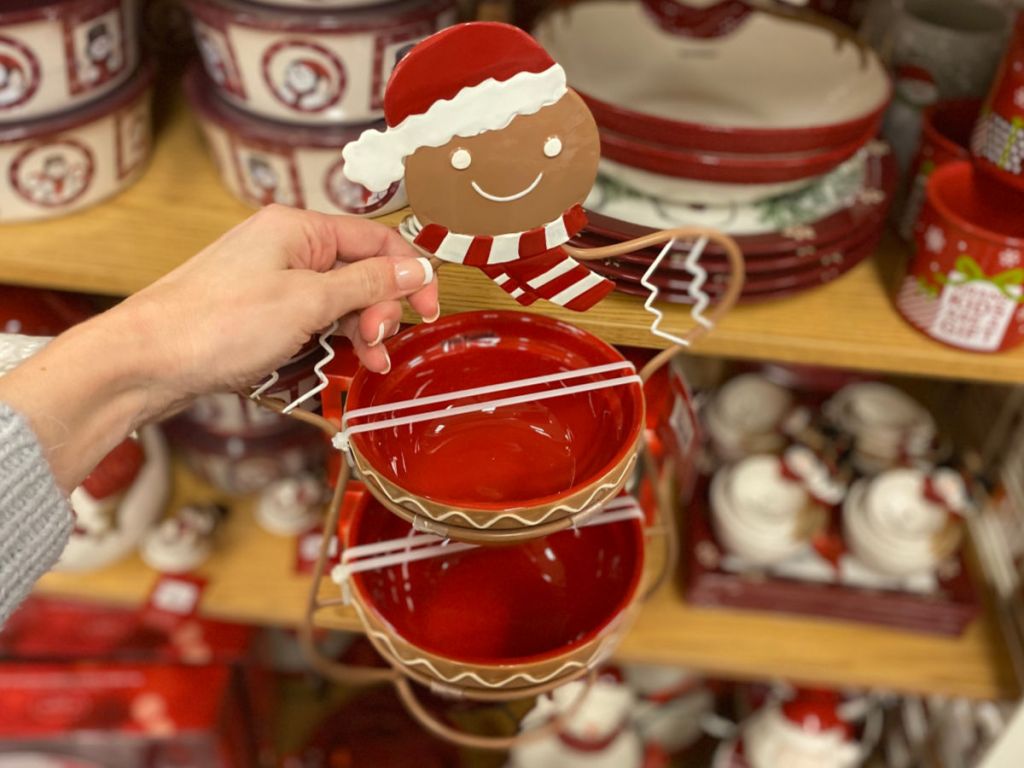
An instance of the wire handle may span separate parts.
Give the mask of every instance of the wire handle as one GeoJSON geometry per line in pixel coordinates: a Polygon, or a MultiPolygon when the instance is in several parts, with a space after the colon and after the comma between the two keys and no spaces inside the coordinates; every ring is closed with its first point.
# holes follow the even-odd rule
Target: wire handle
{"type": "Polygon", "coordinates": [[[632,364],[626,361],[563,372],[527,379],[509,381],[486,386],[401,401],[349,411],[343,416],[341,432],[332,440],[335,447],[344,451],[348,451],[352,435],[419,423],[463,414],[493,410],[497,408],[567,396],[634,383],[643,384],[632,364]],[[450,402],[468,397],[501,392],[544,384],[551,384],[583,377],[600,375],[626,368],[632,374],[601,380],[452,407],[448,406],[425,412],[355,425],[349,425],[350,420],[399,411],[419,406],[450,402]]]}
{"type": "Polygon", "coordinates": [[[683,350],[708,334],[739,299],[745,280],[746,268],[741,248],[733,238],[717,230],[708,227],[686,226],[657,231],[634,239],[595,248],[582,248],[563,246],[570,255],[581,261],[591,261],[619,257],[651,246],[667,244],[644,275],[645,287],[653,293],[644,306],[656,316],[651,329],[654,334],[676,345],[658,354],[645,365],[639,374],[645,382],[659,369],[683,350]],[[695,278],[688,291],[697,301],[691,309],[696,325],[684,335],[675,335],[661,329],[662,313],[652,307],[659,289],[650,282],[650,278],[678,240],[696,240],[695,246],[691,248],[684,265],[695,278]],[[711,301],[703,289],[708,273],[698,264],[708,242],[714,242],[722,248],[729,263],[729,280],[722,295],[708,315],[703,311],[711,301]]]}
{"type": "Polygon", "coordinates": [[[509,737],[490,737],[470,734],[443,723],[425,708],[416,696],[411,684],[405,677],[399,677],[393,683],[399,698],[411,716],[428,731],[439,737],[464,748],[488,750],[508,750],[528,742],[555,736],[564,725],[567,720],[575,716],[585,701],[597,677],[596,670],[591,670],[584,682],[583,688],[569,708],[541,725],[509,737]]]}

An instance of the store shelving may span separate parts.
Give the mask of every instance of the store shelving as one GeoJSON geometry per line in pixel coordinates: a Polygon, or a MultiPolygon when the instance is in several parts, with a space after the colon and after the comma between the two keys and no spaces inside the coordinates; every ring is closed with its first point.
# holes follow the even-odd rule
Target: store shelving
{"type": "MultiPolygon", "coordinates": [[[[180,99],[175,99],[158,131],[155,155],[146,176],[134,187],[111,202],[53,222],[7,226],[0,229],[0,281],[122,296],[151,283],[251,213],[223,189],[195,122],[180,99]]],[[[836,282],[795,297],[738,308],[713,333],[692,349],[697,354],[837,366],[893,373],[1000,382],[1024,382],[1024,348],[1000,355],[978,355],[950,350],[918,334],[899,318],[888,299],[889,285],[902,268],[905,248],[890,236],[873,257],[836,282]]],[[[651,319],[636,298],[614,295],[586,314],[559,312],[546,305],[532,309],[564,317],[614,343],[656,347],[665,343],[648,332],[651,319]]],[[[503,293],[475,270],[445,267],[441,275],[443,312],[513,306],[503,293]]],[[[664,328],[688,328],[688,307],[667,306],[664,328]]],[[[400,212],[381,219],[395,225],[404,215],[400,212]]]]}
{"type": "MultiPolygon", "coordinates": [[[[979,697],[1013,696],[1018,690],[993,614],[987,610],[959,639],[940,638],[847,623],[688,606],[673,585],[651,600],[621,647],[621,659],[678,664],[725,676],[780,677],[802,682],[979,697]]],[[[178,98],[160,127],[152,166],[140,183],[114,200],[64,220],[0,227],[0,281],[114,295],[125,295],[151,283],[250,214],[223,189],[202,144],[198,126],[178,98]]],[[[840,366],[894,373],[1004,382],[1024,381],[1024,350],[997,356],[976,356],[949,350],[918,335],[902,322],[888,302],[887,290],[904,257],[902,246],[888,238],[874,257],[837,282],[797,297],[738,309],[692,351],[701,354],[840,366]]],[[[209,581],[200,609],[204,615],[228,620],[294,626],[302,619],[310,578],[294,571],[295,541],[262,532],[252,520],[251,500],[237,503],[219,536],[216,555],[200,571],[209,581]]],[[[122,605],[142,605],[158,576],[135,555],[94,574],[48,574],[37,591],[122,605]]],[[[647,333],[650,319],[638,300],[615,295],[585,315],[547,311],[565,317],[614,343],[654,346],[664,343],[647,333]]],[[[445,268],[441,282],[443,312],[511,306],[502,292],[473,270],[445,268]]],[[[178,469],[176,503],[214,498],[218,495],[178,469]]],[[[352,630],[359,626],[351,611],[330,608],[317,617],[323,627],[352,630]]],[[[665,326],[678,329],[688,324],[686,307],[667,307],[665,326]]],[[[383,219],[392,225],[401,219],[401,212],[383,219]]]]}

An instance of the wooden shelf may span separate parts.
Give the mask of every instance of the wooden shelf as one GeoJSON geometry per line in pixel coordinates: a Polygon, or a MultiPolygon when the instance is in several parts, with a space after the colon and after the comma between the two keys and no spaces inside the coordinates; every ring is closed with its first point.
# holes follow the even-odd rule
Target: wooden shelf
{"type": "MultiPolygon", "coordinates": [[[[739,679],[782,679],[796,683],[990,699],[1017,697],[1019,690],[994,617],[989,613],[971,624],[963,636],[951,639],[851,623],[746,611],[699,608],[686,604],[678,587],[669,585],[653,597],[643,610],[615,656],[621,661],[682,666],[717,676],[739,679]]],[[[317,615],[318,626],[334,629],[352,629],[353,613],[346,608],[327,608],[317,615]]],[[[321,598],[338,597],[338,588],[326,580],[321,589],[321,598]]]]}
{"type": "MultiPolygon", "coordinates": [[[[91,210],[50,222],[6,226],[0,229],[0,281],[122,296],[144,287],[198,251],[251,213],[224,190],[201,141],[199,130],[180,98],[175,98],[159,131],[155,155],[145,178],[126,193],[91,210]]],[[[1000,355],[977,355],[951,350],[916,333],[896,314],[889,301],[887,287],[902,268],[905,248],[893,238],[886,238],[876,256],[834,283],[795,297],[739,308],[692,351],[697,354],[823,365],[955,379],[1024,382],[1024,349],[1000,355]]],[[[539,304],[532,309],[566,318],[613,343],[652,347],[665,344],[648,332],[650,318],[637,298],[615,295],[587,313],[569,313],[539,304]]],[[[446,267],[441,281],[443,312],[514,306],[499,289],[475,270],[446,267]]],[[[666,306],[666,329],[688,328],[688,308],[666,306]]],[[[393,226],[404,215],[397,212],[381,219],[393,226]]]]}
{"type": "MultiPolygon", "coordinates": [[[[679,665],[726,677],[763,679],[778,677],[800,682],[982,698],[1017,696],[1015,678],[993,615],[986,613],[959,638],[949,639],[855,624],[740,611],[698,608],[686,605],[678,589],[670,586],[654,597],[645,607],[617,655],[621,660],[679,665]]],[[[266,533],[253,521],[251,500],[236,501],[218,537],[214,556],[198,572],[208,580],[200,608],[202,616],[245,623],[296,626],[303,620],[310,578],[294,572],[295,540],[266,533]]],[[[108,568],[88,574],[53,573],[45,575],[36,588],[38,594],[67,597],[129,607],[144,604],[158,576],[136,554],[108,568]]],[[[174,504],[198,501],[229,501],[180,467],[176,469],[174,504]]],[[[326,628],[357,632],[361,627],[352,610],[332,607],[318,613],[318,625],[326,628]]],[[[337,598],[339,589],[326,579],[320,590],[324,598],[337,598]]]]}

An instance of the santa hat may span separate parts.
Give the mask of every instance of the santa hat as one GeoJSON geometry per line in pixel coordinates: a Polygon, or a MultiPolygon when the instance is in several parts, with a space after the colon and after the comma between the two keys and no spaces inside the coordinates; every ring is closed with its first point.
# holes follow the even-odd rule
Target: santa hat
{"type": "Polygon", "coordinates": [[[293,61],[288,65],[287,69],[291,69],[300,66],[310,70],[320,79],[325,79],[329,78],[329,73],[326,67],[316,60],[308,58],[301,58],[293,61]]]}
{"type": "Polygon", "coordinates": [[[381,192],[404,176],[404,159],[422,147],[440,147],[457,136],[470,137],[506,127],[516,116],[532,114],[558,101],[567,91],[565,72],[530,35],[511,25],[491,22],[471,22],[447,28],[416,45],[396,66],[385,91],[384,108],[388,128],[384,131],[370,129],[343,149],[345,176],[372,191],[381,192]]]}
{"type": "Polygon", "coordinates": [[[802,689],[797,692],[796,696],[782,705],[782,713],[786,720],[796,727],[806,732],[815,733],[838,732],[844,740],[852,739],[854,733],[852,725],[840,715],[841,697],[832,691],[809,689],[802,689]]]}
{"type": "Polygon", "coordinates": [[[0,54],[0,69],[9,70],[19,72],[23,70],[22,64],[16,59],[10,56],[4,54],[0,54]]]}

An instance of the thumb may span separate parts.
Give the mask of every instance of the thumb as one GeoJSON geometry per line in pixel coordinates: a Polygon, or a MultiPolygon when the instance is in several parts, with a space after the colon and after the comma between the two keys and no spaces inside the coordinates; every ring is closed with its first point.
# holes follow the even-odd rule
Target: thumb
{"type": "Polygon", "coordinates": [[[342,265],[326,273],[316,275],[324,299],[321,303],[322,325],[326,325],[343,316],[381,302],[403,298],[420,290],[434,279],[434,271],[430,262],[425,258],[389,256],[368,258],[342,265]]]}

